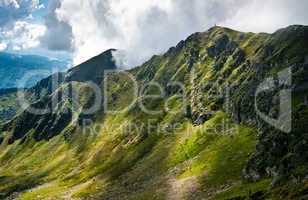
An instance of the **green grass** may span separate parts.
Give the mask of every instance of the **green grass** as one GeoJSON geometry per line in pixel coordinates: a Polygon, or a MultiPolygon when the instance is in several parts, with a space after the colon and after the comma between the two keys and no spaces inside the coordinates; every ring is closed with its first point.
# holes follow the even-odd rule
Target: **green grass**
{"type": "Polygon", "coordinates": [[[269,190],[271,180],[263,180],[256,183],[241,183],[228,189],[225,191],[218,194],[212,198],[210,199],[213,200],[219,200],[234,199],[238,198],[239,199],[250,199],[252,195],[256,194],[256,193],[260,192],[264,194],[269,190]]]}
{"type": "MultiPolygon", "coordinates": [[[[212,116],[208,121],[198,126],[193,125],[191,120],[186,117],[184,111],[188,103],[195,112],[205,112],[201,107],[222,110],[222,106],[216,101],[205,102],[215,88],[211,87],[207,90],[201,88],[203,84],[207,84],[211,81],[219,82],[218,87],[237,82],[239,86],[232,94],[234,100],[239,100],[244,97],[254,83],[248,80],[256,75],[256,69],[239,73],[246,63],[231,69],[230,65],[234,60],[234,52],[224,52],[223,58],[210,58],[207,54],[207,48],[215,46],[218,38],[225,34],[239,46],[246,54],[246,60],[261,58],[262,51],[256,54],[256,50],[264,44],[270,35],[248,33],[244,39],[240,39],[242,34],[229,29],[216,28],[210,33],[203,33],[194,35],[192,40],[187,40],[183,46],[175,48],[170,55],[156,56],[142,66],[133,70],[141,86],[158,80],[164,87],[169,80],[183,81],[187,93],[188,101],[184,103],[175,94],[169,94],[160,99],[149,100],[139,97],[131,109],[119,114],[113,115],[99,112],[94,116],[96,120],[94,125],[102,126],[96,133],[83,133],[79,127],[68,137],[63,133],[70,129],[74,126],[70,123],[63,132],[47,141],[33,141],[33,129],[27,134],[28,138],[22,145],[17,141],[8,147],[7,142],[11,132],[1,133],[5,140],[0,146],[0,193],[4,193],[0,198],[16,192],[20,194],[20,199],[61,199],[71,197],[78,199],[129,199],[133,200],[152,199],[168,199],[168,195],[177,192],[189,195],[185,189],[175,192],[173,186],[185,180],[193,179],[196,183],[196,197],[187,199],[201,199],[207,197],[215,199],[230,199],[235,198],[246,199],[255,194],[266,195],[273,199],[285,196],[295,199],[304,194],[306,185],[295,188],[293,195],[285,186],[275,189],[269,188],[271,180],[265,180],[255,183],[247,183],[243,181],[242,172],[249,158],[255,153],[257,141],[256,129],[242,124],[235,124],[227,113],[221,111],[212,116]],[[187,63],[197,49],[200,58],[192,65],[196,72],[195,84],[200,88],[194,88],[190,81],[191,75],[187,63]],[[157,114],[151,115],[144,112],[137,106],[141,101],[149,109],[164,111],[157,114]],[[220,79],[221,75],[230,70],[232,73],[227,81],[220,79]],[[219,60],[223,60],[223,69],[213,69],[219,60]],[[173,130],[168,126],[180,124],[179,128],[173,130]],[[192,97],[188,93],[196,90],[197,95],[192,97]],[[126,126],[130,123],[136,126],[128,130],[126,126]],[[167,103],[169,109],[163,109],[167,103]],[[154,128],[150,128],[149,121],[154,128]]],[[[107,89],[108,107],[117,110],[121,110],[132,102],[133,85],[125,75],[115,73],[110,79],[107,89]]],[[[85,105],[92,94],[86,84],[75,82],[71,86],[81,89],[81,94],[78,98],[81,105],[85,105]]],[[[278,58],[288,45],[282,44],[274,56],[278,58]]],[[[0,101],[0,106],[9,106],[10,98],[0,101]]],[[[159,92],[156,87],[149,87],[148,92],[152,94],[159,92]]],[[[305,171],[305,164],[297,170],[302,175],[305,171]]],[[[68,100],[63,102],[71,109],[72,103],[68,100]]],[[[79,117],[80,110],[74,110],[74,116],[79,117]]],[[[63,91],[69,85],[65,84],[57,92],[63,91]]],[[[58,108],[59,115],[63,108],[58,108]]],[[[296,49],[301,46],[295,46],[292,51],[296,49]]]]}
{"type": "MultiPolygon", "coordinates": [[[[216,130],[214,136],[210,133],[206,133],[204,139],[196,139],[197,136],[191,137],[188,143],[183,146],[190,148],[183,151],[183,152],[187,152],[187,158],[193,158],[198,152],[198,156],[192,161],[191,166],[184,170],[184,172],[177,177],[180,178],[184,178],[194,176],[201,176],[201,183],[206,187],[215,187],[227,183],[241,180],[242,171],[249,157],[254,153],[256,144],[256,135],[253,129],[245,127],[234,125],[227,121],[222,121],[219,123],[227,123],[223,125],[231,126],[225,130],[221,130],[226,132],[219,132],[220,130],[216,130]]],[[[222,119],[218,119],[214,118],[213,121],[208,122],[214,125],[220,125],[216,122],[222,119]]]]}

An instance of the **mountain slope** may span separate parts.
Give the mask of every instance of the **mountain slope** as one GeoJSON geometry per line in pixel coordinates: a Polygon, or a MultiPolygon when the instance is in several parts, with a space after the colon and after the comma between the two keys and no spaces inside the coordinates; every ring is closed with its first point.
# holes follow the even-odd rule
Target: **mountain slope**
{"type": "Polygon", "coordinates": [[[0,77],[1,81],[0,86],[0,102],[2,102],[0,105],[0,124],[12,118],[21,111],[20,107],[18,106],[17,95],[17,87],[22,87],[18,89],[20,90],[26,88],[32,87],[43,78],[45,78],[54,73],[58,71],[62,71],[67,70],[68,62],[61,61],[55,60],[51,60],[47,58],[39,56],[26,55],[22,55],[0,52],[0,77]]]}
{"type": "Polygon", "coordinates": [[[3,130],[10,130],[12,134],[8,141],[9,145],[13,143],[17,140],[23,138],[23,142],[27,138],[29,134],[34,134],[34,138],[38,141],[44,139],[49,139],[59,134],[65,129],[69,129],[68,132],[74,131],[75,127],[82,117],[82,111],[87,108],[87,104],[92,101],[94,94],[89,85],[91,82],[102,81],[104,74],[104,70],[116,69],[112,58],[111,49],[94,58],[71,69],[66,73],[56,73],[40,81],[33,87],[24,91],[24,99],[26,99],[30,105],[21,114],[5,124],[3,130]],[[37,112],[31,112],[31,110],[37,110],[37,112]]]}
{"type": "Polygon", "coordinates": [[[57,71],[62,71],[67,69],[68,63],[66,62],[55,60],[51,60],[47,58],[39,56],[29,55],[21,55],[8,53],[0,52],[0,76],[1,80],[0,88],[14,88],[18,87],[17,83],[27,74],[31,77],[27,81],[23,87],[31,87],[36,84],[36,82],[43,78],[48,76],[53,73],[57,71]],[[37,73],[32,75],[31,76],[31,72],[37,73]]]}
{"type": "Polygon", "coordinates": [[[72,106],[72,96],[66,96],[59,101],[53,113],[33,116],[27,112],[23,112],[4,126],[0,135],[0,197],[14,197],[18,199],[167,199],[291,199],[305,198],[307,189],[306,179],[308,160],[305,156],[307,152],[306,123],[307,118],[306,89],[308,43],[308,28],[304,26],[292,26],[270,34],[241,33],[227,28],[215,27],[203,33],[197,33],[182,41],[163,55],[154,56],[143,65],[128,71],[136,80],[135,84],[124,72],[115,72],[106,77],[102,77],[103,69],[114,69],[110,51],[70,71],[61,85],[54,90],[48,90],[47,95],[37,100],[33,105],[40,108],[52,107],[50,103],[52,99],[62,95],[66,89],[75,90],[82,88],[77,99],[80,107],[72,106]],[[279,85],[271,90],[262,90],[254,102],[254,97],[260,86],[269,77],[275,77],[289,67],[292,72],[292,85],[287,87],[292,88],[292,131],[287,133],[279,130],[266,122],[256,111],[256,106],[264,113],[274,118],[279,116],[279,103],[285,99],[279,99],[280,91],[286,89],[287,75],[276,81],[279,85]],[[89,81],[98,83],[104,98],[101,102],[102,107],[90,115],[83,115],[81,111],[93,103],[93,95],[89,89],[89,81]],[[136,83],[141,92],[135,102],[133,97],[136,83]],[[130,109],[115,114],[106,111],[120,111],[131,104],[130,109]],[[162,86],[164,94],[157,98],[161,91],[156,84],[162,86]],[[157,95],[153,99],[147,95],[157,95]],[[95,71],[91,66],[95,63],[95,71]],[[97,68],[101,62],[102,68],[97,68]]]}
{"type": "Polygon", "coordinates": [[[112,56],[112,52],[117,50],[111,49],[99,55],[69,70],[66,79],[67,82],[72,81],[85,82],[87,81],[100,82],[104,73],[104,70],[112,70],[116,69],[115,63],[113,60],[112,56]]]}
{"type": "Polygon", "coordinates": [[[0,89],[0,123],[10,120],[14,116],[17,114],[18,107],[17,94],[17,89],[13,88],[9,89],[0,89]]]}

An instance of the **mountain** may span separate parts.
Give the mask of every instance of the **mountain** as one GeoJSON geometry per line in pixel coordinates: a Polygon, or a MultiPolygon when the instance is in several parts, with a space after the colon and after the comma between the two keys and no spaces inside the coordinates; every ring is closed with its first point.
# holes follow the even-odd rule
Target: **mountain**
{"type": "Polygon", "coordinates": [[[23,79],[20,78],[27,78],[24,87],[30,87],[35,86],[36,82],[44,78],[57,71],[63,71],[67,69],[68,63],[63,61],[56,60],[52,60],[48,58],[39,56],[31,55],[23,55],[1,52],[0,53],[0,77],[1,79],[0,88],[14,88],[18,87],[17,83],[23,79]],[[25,77],[27,74],[29,78],[25,77]]]}
{"type": "Polygon", "coordinates": [[[39,81],[44,78],[45,78],[58,71],[66,71],[69,62],[64,61],[54,60],[44,57],[32,55],[22,55],[0,52],[0,76],[1,80],[0,87],[0,124],[12,118],[21,111],[20,107],[18,106],[17,95],[17,87],[28,88],[32,87],[39,81]]]}
{"type": "Polygon", "coordinates": [[[116,65],[114,61],[113,62],[112,52],[117,51],[114,49],[110,49],[100,55],[97,56],[71,69],[67,72],[66,81],[68,82],[75,81],[82,82],[91,81],[96,82],[100,82],[105,70],[114,70],[116,69],[116,65]]]}
{"type": "Polygon", "coordinates": [[[115,50],[109,50],[71,69],[66,73],[56,73],[40,81],[33,87],[24,91],[25,99],[29,101],[29,104],[33,103],[32,105],[18,116],[6,124],[4,125],[5,129],[12,129],[12,135],[7,143],[12,144],[17,140],[26,137],[29,131],[33,130],[35,140],[49,139],[61,133],[65,128],[69,134],[75,130],[78,121],[83,117],[82,112],[93,99],[93,91],[90,90],[89,82],[102,81],[105,69],[106,70],[116,69],[111,52],[115,50]],[[36,113],[32,113],[28,110],[33,108],[42,110],[50,108],[51,112],[36,113]],[[59,99],[56,106],[53,105],[55,99],[59,99]],[[74,93],[82,93],[78,97],[74,96],[74,93]],[[76,107],[73,103],[78,104],[76,107]]]}
{"type": "Polygon", "coordinates": [[[105,74],[105,70],[116,69],[110,50],[64,73],[60,73],[46,78],[24,93],[30,100],[30,106],[1,127],[0,138],[0,198],[17,199],[205,199],[305,199],[307,194],[308,156],[307,120],[308,116],[307,98],[308,52],[308,26],[295,25],[279,30],[273,34],[261,33],[244,33],[222,27],[214,27],[205,32],[195,33],[162,55],[156,55],[142,65],[127,71],[115,71],[105,74]],[[49,112],[34,113],[32,108],[53,111],[49,112]],[[96,104],[101,105],[93,112],[85,112],[96,104]],[[60,84],[52,88],[53,80],[60,84]],[[96,99],[98,93],[104,97],[96,99]]]}
{"type": "MultiPolygon", "coordinates": [[[[90,81],[94,82],[101,81],[105,70],[109,70],[116,69],[116,67],[112,57],[112,52],[116,50],[111,49],[71,69],[66,72],[61,72],[55,73],[37,82],[33,87],[22,89],[11,88],[5,89],[0,89],[0,108],[0,123],[3,123],[11,119],[17,114],[19,114],[22,110],[19,105],[18,99],[17,92],[22,93],[24,92],[26,99],[33,103],[43,97],[47,95],[51,95],[56,90],[58,86],[65,82],[80,81],[87,82],[85,81],[90,81]],[[95,72],[95,74],[92,73],[95,72]]],[[[37,79],[41,76],[35,76],[35,79],[37,79]]]]}
{"type": "Polygon", "coordinates": [[[19,107],[17,99],[17,89],[15,88],[10,88],[8,89],[0,89],[0,123],[6,122],[7,121],[11,119],[18,113],[19,107]]]}

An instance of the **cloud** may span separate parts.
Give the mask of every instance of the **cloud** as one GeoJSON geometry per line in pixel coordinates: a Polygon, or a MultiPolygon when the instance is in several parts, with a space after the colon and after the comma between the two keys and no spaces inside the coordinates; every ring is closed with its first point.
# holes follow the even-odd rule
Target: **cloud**
{"type": "Polygon", "coordinates": [[[43,47],[45,47],[50,50],[61,51],[69,51],[72,49],[73,41],[72,29],[70,25],[58,18],[57,14],[57,10],[61,5],[61,4],[60,0],[51,0],[48,7],[48,12],[46,16],[45,17],[45,25],[47,29],[44,35],[40,39],[43,47]]]}
{"type": "Polygon", "coordinates": [[[307,10],[308,6],[308,1],[304,0],[299,0],[295,1],[291,0],[269,0],[265,1],[255,0],[251,0],[249,3],[242,6],[235,10],[234,15],[228,19],[222,22],[222,25],[229,26],[235,29],[244,31],[261,32],[273,32],[280,28],[290,25],[297,24],[308,25],[308,14],[307,10]]]}
{"type": "MultiPolygon", "coordinates": [[[[112,48],[121,49],[125,51],[127,55],[127,62],[130,67],[141,63],[154,54],[160,53],[195,31],[203,30],[208,27],[214,25],[216,17],[210,17],[212,8],[222,10],[223,4],[219,4],[214,1],[207,4],[202,1],[168,0],[163,1],[155,0],[94,0],[90,1],[76,0],[63,0],[61,6],[56,13],[58,18],[70,24],[74,38],[75,56],[74,62],[77,64],[107,49],[112,48]]],[[[222,16],[217,16],[218,19],[222,16]]]]}
{"type": "Polygon", "coordinates": [[[2,40],[2,45],[4,51],[5,49],[17,51],[36,47],[40,45],[40,43],[39,38],[43,35],[45,31],[45,27],[41,25],[36,24],[32,24],[25,21],[17,21],[13,26],[13,28],[1,30],[0,33],[0,40],[2,40]]]}
{"type": "Polygon", "coordinates": [[[0,3],[0,28],[6,26],[13,24],[17,21],[22,20],[30,15],[34,10],[38,9],[39,5],[39,0],[1,0],[0,3]]]}
{"type": "Polygon", "coordinates": [[[15,0],[4,0],[0,2],[0,6],[2,7],[11,6],[15,8],[19,8],[20,7],[18,2],[15,0]]]}
{"type": "Polygon", "coordinates": [[[272,32],[277,29],[292,24],[307,24],[308,20],[308,12],[305,10],[308,6],[308,1],[304,0],[264,0],[189,0],[111,0],[54,0],[53,5],[49,8],[50,12],[46,18],[46,26],[48,27],[43,44],[47,45],[48,48],[58,50],[72,49],[74,53],[74,63],[78,64],[108,49],[113,48],[124,50],[118,56],[129,68],[140,64],[154,54],[160,54],[194,32],[206,30],[215,24],[227,26],[236,29],[244,31],[261,32],[272,32]]]}
{"type": "Polygon", "coordinates": [[[1,51],[8,50],[18,51],[35,47],[40,45],[39,38],[43,35],[45,31],[45,26],[38,24],[33,24],[29,22],[32,18],[32,13],[37,10],[42,8],[40,4],[39,5],[39,0],[0,0],[0,42],[1,40],[0,49],[1,51]]]}
{"type": "Polygon", "coordinates": [[[3,51],[7,49],[7,44],[5,43],[0,43],[0,51],[3,51]]]}

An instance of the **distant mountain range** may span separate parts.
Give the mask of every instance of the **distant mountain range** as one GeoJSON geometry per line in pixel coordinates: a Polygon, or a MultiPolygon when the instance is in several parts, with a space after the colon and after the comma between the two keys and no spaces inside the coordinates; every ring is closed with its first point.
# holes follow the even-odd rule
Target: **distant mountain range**
{"type": "Polygon", "coordinates": [[[0,88],[14,88],[18,87],[18,83],[25,82],[24,87],[31,87],[35,85],[38,81],[58,71],[63,71],[67,68],[69,63],[66,61],[55,60],[45,57],[34,55],[23,55],[1,52],[0,53],[0,88]]]}

